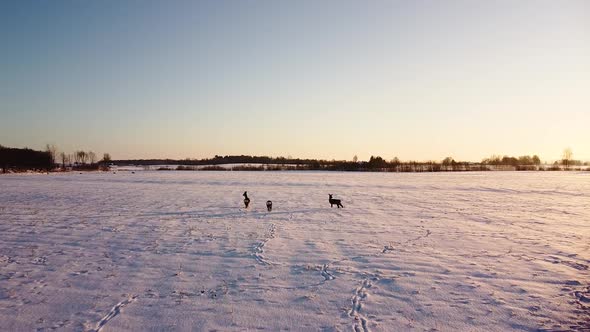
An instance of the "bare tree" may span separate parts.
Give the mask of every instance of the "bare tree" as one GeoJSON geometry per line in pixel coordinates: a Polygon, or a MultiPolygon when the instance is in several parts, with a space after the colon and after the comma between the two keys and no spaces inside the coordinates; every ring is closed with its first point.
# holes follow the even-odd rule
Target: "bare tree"
{"type": "Polygon", "coordinates": [[[502,164],[502,158],[500,155],[496,155],[494,154],[489,158],[484,160],[483,162],[487,164],[494,165],[498,165],[502,164]]]}
{"type": "Polygon", "coordinates": [[[396,156],[390,161],[390,163],[393,167],[393,171],[397,172],[399,171],[399,167],[401,163],[400,159],[396,156]]]}
{"type": "Polygon", "coordinates": [[[525,156],[527,155],[518,157],[518,164],[521,165],[534,165],[534,162],[532,157],[530,156],[525,156]]]}
{"type": "Polygon", "coordinates": [[[86,164],[86,163],[88,156],[86,152],[84,151],[76,151],[75,154],[76,163],[81,164],[86,164]]]}
{"type": "Polygon", "coordinates": [[[358,162],[358,156],[356,155],[355,154],[352,160],[355,164],[356,163],[358,162]]]}
{"type": "Polygon", "coordinates": [[[46,152],[49,154],[50,158],[50,164],[52,168],[55,163],[56,159],[57,149],[55,145],[51,144],[46,144],[46,152]]]}
{"type": "Polygon", "coordinates": [[[562,164],[566,167],[564,168],[569,169],[571,163],[573,159],[573,153],[571,149],[572,148],[567,148],[563,151],[562,160],[562,164]]]}
{"type": "Polygon", "coordinates": [[[96,155],[93,151],[89,151],[87,154],[87,159],[88,157],[89,162],[91,165],[95,163],[96,161],[96,155]]]}
{"type": "Polygon", "coordinates": [[[444,169],[448,171],[450,169],[448,168],[452,168],[454,170],[456,162],[455,162],[454,158],[450,157],[446,157],[442,162],[442,164],[444,167],[444,169]]]}
{"type": "Polygon", "coordinates": [[[111,158],[110,154],[108,153],[104,153],[103,155],[102,162],[106,164],[110,163],[112,159],[111,158]]]}
{"type": "Polygon", "coordinates": [[[65,152],[61,152],[59,155],[62,165],[62,169],[65,169],[66,162],[68,158],[68,156],[65,152]]]}

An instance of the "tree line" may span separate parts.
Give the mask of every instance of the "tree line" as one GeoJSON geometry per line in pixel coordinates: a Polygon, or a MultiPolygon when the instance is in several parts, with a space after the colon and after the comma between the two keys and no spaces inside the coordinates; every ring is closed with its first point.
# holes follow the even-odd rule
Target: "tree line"
{"type": "Polygon", "coordinates": [[[512,166],[522,166],[541,165],[541,160],[537,155],[529,156],[522,156],[518,157],[504,156],[502,157],[498,155],[492,155],[491,157],[486,159],[482,160],[482,164],[499,166],[497,165],[512,166]]]}
{"type": "MultiPolygon", "coordinates": [[[[368,161],[359,161],[357,156],[353,157],[352,161],[342,160],[307,159],[285,157],[253,156],[243,155],[229,155],[223,156],[217,155],[213,158],[195,159],[151,159],[113,160],[113,164],[121,166],[126,165],[150,166],[163,165],[177,165],[179,170],[237,170],[316,170],[349,171],[417,172],[468,171],[484,171],[500,169],[531,170],[544,170],[540,157],[536,155],[515,157],[494,155],[479,162],[457,161],[450,156],[440,161],[403,161],[396,157],[390,160],[386,160],[380,156],[371,156],[368,161]],[[234,167],[220,167],[225,164],[242,164],[234,167]]],[[[560,163],[566,166],[573,163],[565,159],[560,163]]],[[[556,170],[561,168],[550,167],[546,170],[556,170]]],[[[166,167],[161,167],[160,170],[170,170],[166,167]]]]}
{"type": "Polygon", "coordinates": [[[0,145],[0,165],[3,173],[10,171],[19,171],[34,170],[38,171],[71,170],[97,170],[102,167],[106,167],[110,162],[112,157],[106,152],[101,160],[97,160],[97,155],[91,151],[84,151],[80,150],[73,153],[58,152],[56,146],[47,144],[45,151],[38,151],[27,148],[11,148],[0,145]]]}
{"type": "Polygon", "coordinates": [[[561,160],[549,167],[542,166],[541,160],[538,155],[513,157],[494,155],[479,162],[456,161],[451,156],[439,161],[402,161],[396,157],[390,160],[386,160],[380,156],[371,156],[368,161],[359,161],[357,156],[353,157],[351,161],[341,160],[306,159],[287,157],[254,156],[242,155],[217,155],[213,158],[176,160],[172,159],[154,159],[112,160],[110,154],[104,153],[100,161],[93,151],[78,150],[72,153],[61,152],[53,145],[47,144],[45,151],[37,151],[27,148],[21,149],[4,147],[0,145],[0,165],[4,173],[10,170],[18,171],[29,170],[90,170],[107,169],[111,165],[121,166],[126,165],[151,166],[160,165],[177,165],[179,170],[318,170],[345,171],[420,172],[463,171],[484,171],[500,169],[531,170],[553,170],[570,169],[574,166],[581,166],[582,162],[573,159],[572,149],[565,149],[561,160]],[[241,164],[230,168],[219,166],[228,164],[241,164]]]}
{"type": "Polygon", "coordinates": [[[26,148],[22,149],[5,147],[0,144],[0,167],[2,167],[2,172],[5,173],[11,170],[19,171],[30,170],[48,171],[51,170],[52,162],[50,154],[45,151],[37,151],[26,148]]]}

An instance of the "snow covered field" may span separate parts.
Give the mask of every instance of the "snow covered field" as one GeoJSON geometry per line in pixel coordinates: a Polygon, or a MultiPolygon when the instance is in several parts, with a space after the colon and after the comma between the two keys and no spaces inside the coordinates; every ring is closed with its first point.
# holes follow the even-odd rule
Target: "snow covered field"
{"type": "Polygon", "coordinates": [[[0,176],[0,331],[60,330],[145,331],[242,331],[246,330],[339,331],[444,331],[577,330],[590,329],[590,173],[573,172],[510,172],[411,174],[312,172],[138,172],[0,176]],[[342,199],[345,209],[329,208],[328,193],[342,199]],[[247,190],[253,203],[244,211],[241,194],[247,190]],[[266,212],[265,201],[274,200],[273,212],[266,212]]]}

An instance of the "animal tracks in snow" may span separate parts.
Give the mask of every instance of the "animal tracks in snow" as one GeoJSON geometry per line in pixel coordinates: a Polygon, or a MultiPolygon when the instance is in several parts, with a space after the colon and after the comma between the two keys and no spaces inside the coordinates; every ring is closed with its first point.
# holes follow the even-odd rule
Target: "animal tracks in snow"
{"type": "MultiPolygon", "coordinates": [[[[432,233],[429,229],[427,229],[425,234],[417,236],[417,237],[409,239],[403,242],[396,242],[397,245],[402,246],[415,245],[417,241],[424,239],[429,237],[432,233]]],[[[385,254],[396,249],[395,248],[390,242],[387,246],[386,244],[380,253],[385,254]]]]}
{"type": "Polygon", "coordinates": [[[578,316],[578,321],[570,327],[582,331],[590,331],[590,286],[585,287],[585,288],[577,290],[573,292],[574,301],[577,305],[579,309],[577,312],[578,316]]]}
{"type": "Polygon", "coordinates": [[[129,180],[122,174],[91,173],[82,175],[70,174],[0,176],[0,200],[0,325],[7,330],[148,330],[179,330],[193,328],[208,330],[262,330],[385,331],[528,330],[588,330],[590,264],[589,247],[583,236],[590,214],[584,209],[588,194],[556,201],[550,192],[562,184],[571,192],[584,193],[590,190],[586,174],[515,173],[509,172],[428,174],[424,175],[296,172],[138,172],[129,180]],[[355,203],[353,208],[336,210],[325,206],[324,193],[315,198],[315,191],[339,192],[355,203]],[[245,186],[260,198],[248,211],[239,210],[237,198],[245,186]],[[270,214],[257,203],[271,198],[278,208],[270,214]],[[524,189],[513,194],[488,190],[489,186],[524,189]],[[530,189],[546,189],[549,194],[527,193],[530,189]]]}
{"type": "Polygon", "coordinates": [[[356,288],[353,296],[351,299],[351,304],[352,306],[348,313],[350,317],[354,318],[353,329],[356,332],[369,332],[368,324],[368,320],[365,315],[361,312],[363,308],[363,302],[367,299],[368,295],[368,289],[372,287],[372,284],[369,279],[364,279],[359,287],[356,288]]]}
{"type": "Polygon", "coordinates": [[[264,248],[268,241],[276,237],[276,226],[275,224],[271,224],[267,233],[266,237],[261,241],[256,244],[253,249],[254,251],[252,255],[254,256],[254,257],[260,264],[265,265],[273,265],[276,264],[266,259],[264,255],[264,248]]]}
{"type": "Polygon", "coordinates": [[[256,244],[254,248],[254,252],[253,255],[258,262],[263,265],[272,265],[273,263],[267,260],[263,254],[264,252],[264,247],[268,240],[264,240],[256,244]]]}
{"type": "Polygon", "coordinates": [[[111,309],[109,313],[102,318],[97,325],[94,331],[95,332],[99,332],[107,323],[118,315],[120,314],[122,308],[129,304],[137,299],[138,295],[133,295],[118,303],[111,309]]]}
{"type": "Polygon", "coordinates": [[[569,267],[580,271],[587,270],[589,269],[589,266],[585,264],[576,262],[571,260],[563,259],[559,257],[553,256],[548,256],[545,260],[548,262],[555,264],[562,264],[569,267]]]}
{"type": "Polygon", "coordinates": [[[324,277],[324,281],[334,280],[335,278],[336,277],[327,270],[329,266],[328,264],[324,264],[322,267],[321,271],[321,275],[324,277]]]}

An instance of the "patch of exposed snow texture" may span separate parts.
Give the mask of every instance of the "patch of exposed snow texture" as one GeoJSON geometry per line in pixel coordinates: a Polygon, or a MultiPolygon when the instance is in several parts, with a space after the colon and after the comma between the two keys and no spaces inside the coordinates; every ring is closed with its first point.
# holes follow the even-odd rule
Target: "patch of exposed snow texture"
{"type": "Polygon", "coordinates": [[[581,330],[590,328],[590,174],[578,172],[511,172],[412,174],[309,172],[142,172],[136,174],[107,172],[0,176],[0,331],[44,330],[143,331],[149,330],[208,331],[278,330],[331,331],[442,331],[581,330]],[[343,201],[344,209],[330,208],[328,193],[343,201]],[[242,192],[248,191],[251,208],[244,210],[242,192]],[[266,212],[266,200],[273,200],[273,212],[266,212]]]}

